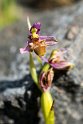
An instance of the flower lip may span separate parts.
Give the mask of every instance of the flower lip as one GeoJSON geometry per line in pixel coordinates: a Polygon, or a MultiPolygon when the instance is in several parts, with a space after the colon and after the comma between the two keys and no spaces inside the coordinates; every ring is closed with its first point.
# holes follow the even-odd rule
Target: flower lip
{"type": "Polygon", "coordinates": [[[34,49],[35,53],[39,56],[44,56],[44,55],[46,52],[46,45],[44,44],[41,44],[37,45],[34,49]]]}

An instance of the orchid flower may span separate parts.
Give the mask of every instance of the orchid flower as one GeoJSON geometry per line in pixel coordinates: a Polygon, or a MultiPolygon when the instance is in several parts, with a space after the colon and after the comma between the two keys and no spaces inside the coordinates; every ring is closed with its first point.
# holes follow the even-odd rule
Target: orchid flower
{"type": "Polygon", "coordinates": [[[67,51],[62,49],[60,50],[53,50],[51,54],[49,59],[47,59],[42,57],[43,61],[49,64],[50,64],[50,66],[57,70],[63,70],[72,68],[74,65],[73,63],[69,62],[65,59],[64,55],[67,51]]]}
{"type": "Polygon", "coordinates": [[[36,22],[38,23],[34,23],[30,28],[30,24],[28,22],[29,27],[29,31],[28,40],[26,46],[24,48],[20,48],[20,53],[24,54],[22,53],[33,52],[34,51],[37,55],[41,57],[42,55],[43,57],[46,52],[46,47],[49,46],[54,45],[58,42],[57,41],[54,37],[55,36],[41,36],[40,33],[41,23],[40,22],[36,22]]]}

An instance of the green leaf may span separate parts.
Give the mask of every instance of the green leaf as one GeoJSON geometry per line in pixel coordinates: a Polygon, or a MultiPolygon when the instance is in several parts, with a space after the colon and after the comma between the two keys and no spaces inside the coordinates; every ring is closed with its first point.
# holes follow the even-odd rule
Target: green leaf
{"type": "Polygon", "coordinates": [[[55,118],[54,109],[52,108],[49,113],[48,118],[46,120],[46,124],[55,124],[55,118]]]}
{"type": "Polygon", "coordinates": [[[47,64],[46,62],[42,68],[42,72],[47,72],[50,66],[48,63],[47,64]]]}
{"type": "Polygon", "coordinates": [[[49,91],[45,91],[47,92],[43,92],[41,98],[41,106],[43,114],[45,121],[46,124],[54,124],[55,121],[54,110],[52,107],[53,105],[53,100],[51,94],[50,95],[49,91]]]}
{"type": "Polygon", "coordinates": [[[35,65],[33,59],[31,52],[30,55],[30,72],[34,82],[35,82],[38,87],[38,75],[37,74],[35,65]]]}

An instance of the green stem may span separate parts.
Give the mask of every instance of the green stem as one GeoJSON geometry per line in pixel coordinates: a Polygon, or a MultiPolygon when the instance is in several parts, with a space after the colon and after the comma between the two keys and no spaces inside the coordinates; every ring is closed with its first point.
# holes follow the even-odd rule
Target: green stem
{"type": "Polygon", "coordinates": [[[37,74],[35,65],[33,59],[31,52],[30,53],[30,72],[33,80],[38,87],[38,75],[37,74]]]}
{"type": "Polygon", "coordinates": [[[37,55],[37,59],[40,64],[41,68],[42,66],[42,62],[41,58],[37,55]]]}
{"type": "Polygon", "coordinates": [[[47,64],[46,62],[42,68],[42,72],[47,72],[50,66],[48,63],[47,64]]]}

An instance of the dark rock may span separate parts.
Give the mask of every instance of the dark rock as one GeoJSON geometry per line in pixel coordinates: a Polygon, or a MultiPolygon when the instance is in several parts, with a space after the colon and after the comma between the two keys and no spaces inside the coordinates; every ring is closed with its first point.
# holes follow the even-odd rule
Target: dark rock
{"type": "Polygon", "coordinates": [[[55,0],[17,0],[18,3],[22,3],[21,4],[26,6],[27,8],[27,6],[38,9],[43,9],[41,10],[46,9],[52,9],[56,7],[57,6],[61,6],[72,5],[74,3],[80,1],[78,0],[57,0],[59,1],[55,0]]]}

